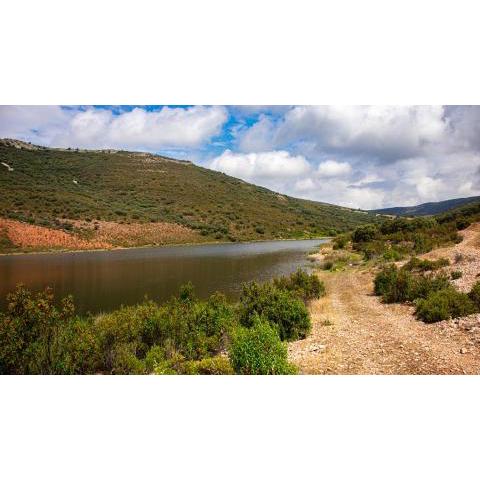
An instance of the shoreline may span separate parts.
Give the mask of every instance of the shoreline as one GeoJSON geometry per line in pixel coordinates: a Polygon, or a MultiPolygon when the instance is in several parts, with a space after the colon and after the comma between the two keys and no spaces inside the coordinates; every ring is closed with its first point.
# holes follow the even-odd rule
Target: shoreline
{"type": "Polygon", "coordinates": [[[323,237],[305,238],[267,239],[249,240],[233,242],[214,242],[199,242],[177,243],[158,245],[144,245],[128,247],[118,246],[120,247],[97,249],[70,249],[48,250],[42,250],[26,252],[18,252],[0,253],[0,257],[12,256],[29,255],[63,254],[68,253],[77,253],[108,252],[112,252],[120,250],[127,250],[138,249],[155,248],[178,247],[206,246],[211,245],[224,245],[247,244],[257,243],[295,241],[316,240],[328,240],[333,237],[324,236],[323,237]]]}

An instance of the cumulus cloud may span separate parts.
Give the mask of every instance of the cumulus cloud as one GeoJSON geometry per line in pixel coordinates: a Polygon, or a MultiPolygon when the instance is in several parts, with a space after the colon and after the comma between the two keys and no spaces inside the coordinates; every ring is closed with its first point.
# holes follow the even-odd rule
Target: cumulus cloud
{"type": "Polygon", "coordinates": [[[318,176],[323,177],[336,177],[348,175],[352,169],[349,163],[345,162],[338,162],[334,160],[326,160],[328,161],[321,162],[318,166],[316,172],[318,176]]]}
{"type": "Polygon", "coordinates": [[[63,109],[59,107],[0,107],[0,136],[10,136],[37,141],[50,146],[66,146],[90,148],[124,148],[148,150],[155,150],[163,148],[197,148],[221,132],[223,124],[227,121],[228,113],[226,107],[216,106],[211,107],[196,106],[187,108],[174,108],[164,107],[159,110],[149,111],[142,108],[136,108],[116,114],[110,109],[89,108],[85,109],[63,109]]]}
{"type": "Polygon", "coordinates": [[[384,206],[405,205],[480,194],[480,107],[408,106],[297,106],[287,109],[281,117],[263,112],[252,125],[239,129],[236,133],[237,146],[241,151],[270,150],[282,150],[305,157],[312,166],[312,172],[304,178],[297,178],[289,187],[289,194],[363,208],[378,208],[384,206]]]}
{"type": "Polygon", "coordinates": [[[0,137],[14,138],[26,141],[30,141],[46,145],[50,143],[52,137],[59,134],[67,128],[71,118],[69,110],[56,106],[0,106],[0,137]]]}
{"type": "Polygon", "coordinates": [[[274,180],[282,180],[303,176],[311,170],[311,166],[303,156],[292,156],[286,151],[276,151],[244,154],[242,153],[235,153],[227,149],[219,156],[213,159],[209,164],[210,168],[217,170],[232,176],[251,181],[274,180]]]}
{"type": "Polygon", "coordinates": [[[416,155],[427,149],[434,149],[444,138],[450,128],[442,106],[298,106],[289,109],[283,117],[275,121],[265,116],[249,128],[242,131],[239,137],[239,145],[241,149],[246,150],[259,146],[266,148],[265,142],[269,142],[269,148],[283,148],[288,145],[305,145],[311,154],[322,155],[330,153],[353,154],[383,161],[391,161],[416,155]]]}

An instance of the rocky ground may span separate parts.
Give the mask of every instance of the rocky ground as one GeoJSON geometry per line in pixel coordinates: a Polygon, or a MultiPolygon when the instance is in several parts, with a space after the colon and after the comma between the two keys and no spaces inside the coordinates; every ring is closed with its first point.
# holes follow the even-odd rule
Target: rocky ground
{"type": "MultiPolygon", "coordinates": [[[[367,269],[351,266],[340,272],[318,272],[326,284],[327,296],[312,303],[310,307],[313,325],[312,333],[309,338],[289,344],[289,357],[304,374],[480,374],[480,314],[434,324],[424,324],[416,319],[411,306],[395,304],[391,305],[383,304],[373,293],[373,273],[367,269]]],[[[451,261],[450,270],[461,270],[464,274],[461,279],[455,281],[459,289],[468,290],[475,281],[480,270],[479,258],[480,234],[480,225],[474,225],[462,233],[465,240],[460,244],[432,252],[425,256],[431,258],[448,257],[451,261]]]]}

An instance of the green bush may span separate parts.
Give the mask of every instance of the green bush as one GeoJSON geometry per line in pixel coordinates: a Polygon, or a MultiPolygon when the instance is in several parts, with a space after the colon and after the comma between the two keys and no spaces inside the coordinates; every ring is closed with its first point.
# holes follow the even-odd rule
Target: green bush
{"type": "Polygon", "coordinates": [[[112,368],[111,373],[125,375],[131,374],[140,375],[146,373],[146,369],[145,362],[139,359],[136,352],[137,346],[133,343],[123,343],[115,345],[112,358],[112,368]]]}
{"type": "Polygon", "coordinates": [[[7,296],[7,312],[0,317],[0,373],[29,374],[47,374],[64,373],[65,357],[65,343],[62,332],[65,327],[75,321],[72,297],[63,298],[58,308],[54,303],[54,298],[51,288],[34,295],[20,284],[15,291],[7,296]]]}
{"type": "Polygon", "coordinates": [[[398,267],[395,265],[389,265],[376,274],[374,281],[374,291],[375,295],[380,296],[387,296],[392,288],[396,283],[398,275],[398,267]]]}
{"type": "Polygon", "coordinates": [[[456,290],[452,286],[438,291],[432,292],[424,299],[418,299],[416,307],[416,314],[418,318],[427,323],[431,323],[441,321],[450,318],[456,318],[468,315],[475,312],[476,308],[469,296],[456,290]]]}
{"type": "Polygon", "coordinates": [[[158,362],[154,368],[153,373],[157,375],[176,375],[182,372],[182,367],[185,363],[185,358],[181,354],[177,353],[172,353],[171,357],[166,360],[158,362]]]}
{"type": "Polygon", "coordinates": [[[145,367],[147,372],[152,372],[167,359],[165,357],[165,352],[163,348],[158,345],[154,345],[147,353],[144,363],[145,363],[145,367]]]}
{"type": "Polygon", "coordinates": [[[334,251],[335,250],[344,249],[348,244],[349,240],[349,236],[345,234],[340,234],[335,237],[332,242],[334,251]]]}
{"type": "Polygon", "coordinates": [[[446,266],[450,264],[449,260],[445,258],[441,258],[437,260],[433,261],[426,259],[420,259],[417,257],[413,257],[410,261],[405,264],[402,268],[406,270],[413,271],[419,271],[423,272],[430,271],[434,271],[446,266]]]}
{"type": "Polygon", "coordinates": [[[323,282],[319,280],[318,276],[315,274],[310,274],[299,268],[297,271],[293,273],[288,277],[282,276],[273,280],[273,284],[278,288],[290,291],[305,301],[319,298],[325,295],[325,286],[323,282]]]}
{"type": "Polygon", "coordinates": [[[246,328],[240,327],[234,332],[229,350],[229,356],[233,369],[237,374],[262,375],[275,374],[279,375],[292,374],[296,373],[295,367],[288,363],[287,352],[287,346],[280,339],[276,330],[267,321],[255,316],[252,328],[246,328]]]}
{"type": "MultiPolygon", "coordinates": [[[[146,370],[150,371],[155,368],[154,363],[169,359],[176,354],[180,354],[187,360],[196,360],[216,354],[225,348],[228,334],[235,322],[233,307],[227,303],[225,297],[219,294],[214,294],[206,301],[201,301],[196,298],[192,286],[187,284],[180,289],[179,296],[160,306],[154,302],[148,301],[138,305],[124,307],[107,314],[99,315],[96,319],[96,333],[99,339],[104,371],[112,371],[116,368],[114,362],[118,345],[128,344],[131,352],[140,360],[146,360],[146,370]]],[[[122,358],[127,356],[122,352],[122,358]]]]}
{"type": "Polygon", "coordinates": [[[69,374],[93,374],[102,370],[102,360],[100,346],[95,330],[92,317],[84,318],[77,317],[72,321],[68,322],[64,327],[59,330],[59,346],[61,355],[56,364],[56,373],[69,374]]]}
{"type": "Polygon", "coordinates": [[[430,276],[422,275],[413,275],[410,271],[403,269],[399,269],[394,265],[390,265],[378,272],[374,280],[374,291],[375,295],[382,296],[382,300],[386,303],[410,302],[418,298],[425,298],[432,292],[449,287],[449,281],[445,275],[430,276]]]}
{"type": "Polygon", "coordinates": [[[216,356],[214,357],[208,357],[201,360],[184,362],[179,368],[179,373],[190,375],[231,375],[235,373],[228,358],[224,356],[216,356]]]}
{"type": "Polygon", "coordinates": [[[454,280],[461,278],[463,275],[462,271],[456,270],[451,272],[451,279],[454,280]]]}
{"type": "Polygon", "coordinates": [[[477,281],[473,286],[471,290],[468,295],[469,295],[469,297],[476,307],[477,310],[480,311],[480,282],[477,281]]]}
{"type": "MultiPolygon", "coordinates": [[[[147,300],[138,305],[122,307],[112,312],[83,318],[76,316],[72,298],[63,299],[58,307],[50,290],[35,295],[21,286],[7,297],[7,311],[0,314],[0,374],[79,374],[83,373],[126,374],[229,374],[233,372],[227,360],[221,354],[227,350],[232,336],[240,321],[245,327],[258,328],[262,335],[267,331],[258,325],[258,315],[262,315],[282,347],[281,340],[304,338],[310,330],[310,318],[304,302],[324,294],[323,285],[316,276],[299,271],[291,275],[263,285],[253,283],[244,285],[241,301],[236,305],[229,304],[224,296],[217,293],[204,301],[197,299],[191,285],[182,286],[178,295],[162,305],[147,300]]],[[[279,371],[275,363],[275,371],[287,373],[288,368],[279,371]]]]}
{"type": "Polygon", "coordinates": [[[252,326],[257,315],[262,317],[277,328],[279,335],[282,340],[294,340],[304,338],[309,333],[311,326],[308,310],[303,302],[293,293],[287,290],[281,289],[271,283],[259,284],[255,281],[242,286],[239,309],[239,320],[242,325],[248,327],[252,326]]]}
{"type": "Polygon", "coordinates": [[[362,227],[357,228],[352,236],[354,249],[363,253],[365,259],[370,260],[380,256],[388,260],[396,260],[398,256],[426,253],[434,248],[444,245],[458,243],[463,239],[457,231],[466,227],[472,222],[480,220],[480,203],[468,206],[456,209],[444,214],[433,217],[408,219],[404,218],[397,218],[393,220],[387,220],[378,226],[362,227]],[[392,250],[397,253],[390,253],[392,250]]]}
{"type": "Polygon", "coordinates": [[[367,225],[363,226],[357,227],[354,231],[352,235],[352,241],[355,243],[361,243],[368,242],[374,239],[377,233],[377,228],[373,225],[367,225]]]}
{"type": "Polygon", "coordinates": [[[388,261],[398,261],[402,259],[403,255],[398,251],[394,249],[389,249],[383,254],[383,258],[388,261]]]}

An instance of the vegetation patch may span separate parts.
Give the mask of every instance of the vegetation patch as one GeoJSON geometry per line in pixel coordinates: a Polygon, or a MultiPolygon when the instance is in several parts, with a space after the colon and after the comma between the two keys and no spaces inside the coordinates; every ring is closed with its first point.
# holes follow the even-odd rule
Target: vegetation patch
{"type": "Polygon", "coordinates": [[[376,276],[374,282],[374,294],[381,296],[384,303],[407,302],[413,302],[416,307],[415,315],[421,320],[427,323],[432,323],[452,318],[456,318],[469,315],[480,311],[480,281],[475,284],[469,294],[457,291],[451,283],[446,275],[439,275],[415,274],[409,269],[404,268],[399,269],[393,264],[382,269],[376,276]]]}
{"type": "Polygon", "coordinates": [[[447,258],[441,258],[437,260],[433,261],[426,259],[421,259],[417,257],[414,257],[408,261],[402,268],[405,270],[421,272],[434,271],[447,266],[451,263],[447,258]]]}
{"type": "Polygon", "coordinates": [[[463,317],[479,311],[476,306],[467,294],[457,291],[454,287],[449,287],[444,289],[432,292],[424,299],[419,299],[416,303],[416,314],[418,318],[427,323],[431,323],[453,318],[463,317]]]}
{"type": "Polygon", "coordinates": [[[266,320],[256,315],[252,320],[253,324],[251,328],[238,328],[233,335],[229,353],[233,369],[238,374],[245,374],[264,375],[275,374],[286,375],[296,373],[296,368],[288,362],[288,355],[287,346],[281,341],[275,328],[266,320]]]}
{"type": "MultiPolygon", "coordinates": [[[[480,220],[480,203],[459,208],[450,212],[432,217],[425,217],[409,219],[405,218],[399,218],[384,220],[380,223],[360,226],[353,230],[351,237],[352,249],[362,254],[365,260],[397,261],[407,256],[413,256],[425,253],[440,246],[458,243],[463,239],[459,231],[467,227],[473,222],[480,220]]],[[[348,236],[343,234],[337,236],[333,242],[334,248],[344,248],[348,243],[348,236]]],[[[428,268],[432,265],[422,264],[417,259],[414,268],[428,268]]],[[[433,269],[442,267],[434,264],[433,269]]]]}
{"type": "Polygon", "coordinates": [[[147,300],[138,305],[122,307],[110,313],[81,317],[77,316],[71,296],[56,302],[50,289],[34,294],[21,286],[7,296],[7,310],[0,314],[0,374],[149,374],[230,374],[235,373],[280,374],[294,373],[295,369],[286,360],[286,346],[282,341],[304,338],[310,330],[310,319],[305,303],[324,294],[323,284],[304,272],[300,271],[291,275],[262,285],[255,282],[244,285],[244,293],[239,304],[229,304],[221,293],[215,293],[205,300],[198,299],[191,284],[184,285],[176,296],[162,304],[147,300]]]}
{"type": "Polygon", "coordinates": [[[385,266],[375,277],[374,282],[374,291],[375,295],[381,296],[384,303],[393,303],[412,302],[419,298],[426,298],[430,293],[447,288],[450,284],[448,278],[444,275],[416,275],[406,269],[399,269],[394,265],[385,266]]]}
{"type": "Polygon", "coordinates": [[[246,327],[252,327],[257,317],[259,316],[276,328],[281,340],[296,340],[305,338],[310,331],[311,324],[308,311],[303,301],[299,298],[291,291],[282,289],[271,283],[260,284],[252,282],[243,286],[239,307],[239,319],[241,324],[246,327]]]}

